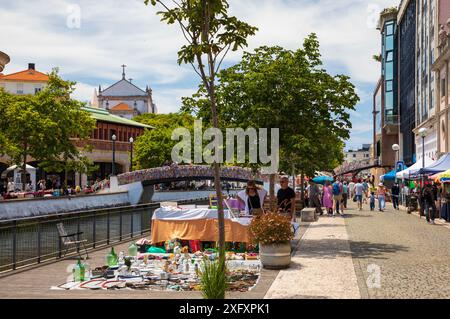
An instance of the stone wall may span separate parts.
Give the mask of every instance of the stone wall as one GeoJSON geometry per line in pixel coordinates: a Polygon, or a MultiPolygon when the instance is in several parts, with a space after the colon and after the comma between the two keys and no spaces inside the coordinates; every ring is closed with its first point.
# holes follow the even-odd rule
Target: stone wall
{"type": "Polygon", "coordinates": [[[0,219],[10,219],[21,218],[44,215],[49,215],[69,212],[73,211],[88,210],[96,208],[111,207],[129,204],[128,192],[126,191],[102,194],[82,195],[58,198],[56,197],[29,199],[9,200],[0,202],[0,219]]]}

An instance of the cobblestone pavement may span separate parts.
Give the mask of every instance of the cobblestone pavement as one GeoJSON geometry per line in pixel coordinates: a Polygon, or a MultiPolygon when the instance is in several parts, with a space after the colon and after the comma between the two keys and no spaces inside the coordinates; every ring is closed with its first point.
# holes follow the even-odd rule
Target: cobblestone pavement
{"type": "Polygon", "coordinates": [[[450,298],[450,229],[443,225],[428,225],[424,218],[420,219],[416,216],[407,214],[403,211],[395,211],[388,203],[388,209],[384,212],[357,211],[354,207],[347,210],[346,226],[349,237],[353,260],[362,298],[450,298]]]}

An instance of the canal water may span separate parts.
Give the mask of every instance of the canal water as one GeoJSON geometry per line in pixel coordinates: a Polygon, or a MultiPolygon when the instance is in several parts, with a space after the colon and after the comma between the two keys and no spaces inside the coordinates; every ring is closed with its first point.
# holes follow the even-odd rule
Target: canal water
{"type": "MultiPolygon", "coordinates": [[[[79,239],[87,239],[86,248],[92,248],[94,242],[99,246],[108,244],[108,231],[109,233],[109,243],[118,242],[127,238],[135,237],[150,230],[152,212],[158,207],[158,202],[167,201],[190,201],[198,203],[197,199],[206,198],[215,193],[212,189],[207,191],[175,191],[155,192],[152,200],[155,204],[149,204],[143,207],[135,208],[115,208],[75,214],[60,218],[53,217],[41,218],[18,222],[14,227],[11,222],[0,223],[0,272],[12,269],[14,263],[18,267],[57,257],[59,253],[59,236],[56,225],[62,222],[67,232],[72,233],[83,232],[79,239]]],[[[238,192],[234,189],[230,194],[238,192]]]]}

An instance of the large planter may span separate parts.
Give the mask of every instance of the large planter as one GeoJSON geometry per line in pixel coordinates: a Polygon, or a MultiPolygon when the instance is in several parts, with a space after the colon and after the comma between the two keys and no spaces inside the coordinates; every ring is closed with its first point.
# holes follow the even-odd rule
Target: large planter
{"type": "Polygon", "coordinates": [[[269,269],[282,269],[289,268],[291,260],[291,245],[289,241],[284,243],[268,244],[260,244],[259,247],[260,260],[264,268],[269,269]]]}

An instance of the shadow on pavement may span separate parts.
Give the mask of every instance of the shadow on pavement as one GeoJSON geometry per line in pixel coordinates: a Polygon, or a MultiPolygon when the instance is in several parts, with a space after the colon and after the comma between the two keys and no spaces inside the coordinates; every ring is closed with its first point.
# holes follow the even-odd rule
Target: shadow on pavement
{"type": "Polygon", "coordinates": [[[329,239],[309,240],[300,245],[296,256],[308,258],[316,258],[325,259],[329,258],[334,259],[338,257],[349,256],[356,258],[364,258],[387,259],[387,257],[381,257],[383,254],[396,253],[400,251],[408,251],[408,247],[400,245],[376,243],[364,241],[351,241],[333,238],[327,238],[329,239]],[[351,244],[349,252],[347,243],[351,244]]]}

